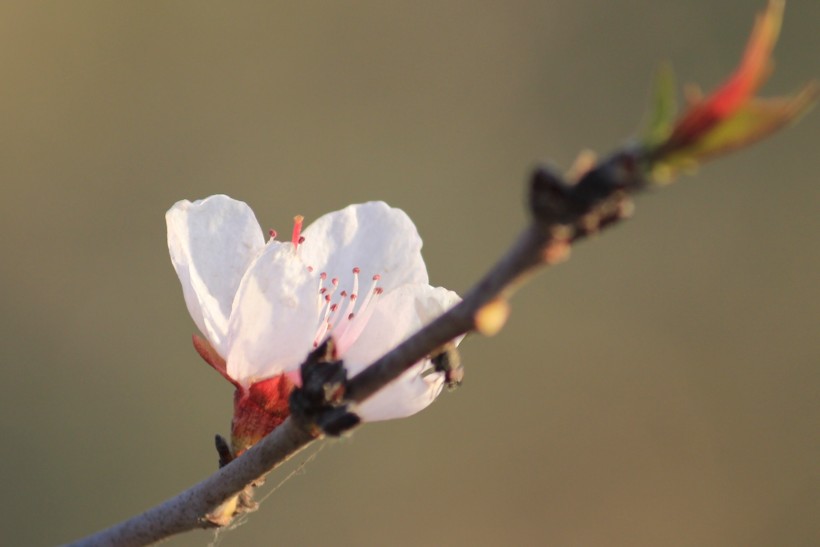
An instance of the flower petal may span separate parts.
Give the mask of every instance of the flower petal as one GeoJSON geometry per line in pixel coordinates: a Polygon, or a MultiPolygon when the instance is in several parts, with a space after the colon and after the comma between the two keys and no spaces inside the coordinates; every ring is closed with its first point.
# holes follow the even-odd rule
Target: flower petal
{"type": "Polygon", "coordinates": [[[387,420],[408,417],[422,410],[432,403],[441,392],[444,384],[444,373],[438,372],[422,375],[432,366],[429,361],[422,361],[409,369],[393,382],[362,403],[355,411],[364,422],[369,422],[387,420]]]}
{"type": "MultiPolygon", "coordinates": [[[[349,376],[354,376],[379,357],[461,300],[457,294],[444,288],[434,288],[425,284],[402,285],[378,298],[373,315],[359,338],[343,357],[349,376]]],[[[443,373],[421,374],[431,367],[429,360],[424,360],[415,365],[396,380],[362,403],[357,411],[364,421],[384,420],[408,416],[422,410],[436,398],[443,386],[443,373]]]]}
{"type": "Polygon", "coordinates": [[[181,282],[187,307],[195,323],[221,356],[225,356],[229,316],[234,298],[242,278],[250,263],[264,245],[262,232],[252,211],[246,204],[223,195],[216,195],[202,200],[192,202],[185,200],[177,202],[166,214],[168,244],[172,262],[181,282]]]}
{"type": "Polygon", "coordinates": [[[385,291],[406,283],[428,283],[426,267],[421,256],[422,241],[412,221],[402,210],[390,207],[381,201],[348,206],[339,211],[323,215],[302,232],[306,240],[300,247],[300,254],[304,262],[313,267],[316,272],[327,272],[330,276],[338,277],[342,288],[350,287],[352,280],[353,267],[360,267],[362,280],[368,280],[374,275],[382,275],[379,284],[385,291]]]}
{"type": "Polygon", "coordinates": [[[293,370],[300,365],[311,349],[319,318],[318,299],[318,288],[316,276],[309,273],[305,264],[296,254],[292,244],[271,241],[250,267],[240,286],[234,302],[229,328],[228,373],[245,387],[256,381],[293,370]]]}

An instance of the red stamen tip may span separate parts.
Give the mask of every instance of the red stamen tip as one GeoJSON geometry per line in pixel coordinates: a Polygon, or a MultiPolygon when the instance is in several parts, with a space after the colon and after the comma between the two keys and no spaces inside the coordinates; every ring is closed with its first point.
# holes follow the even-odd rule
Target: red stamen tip
{"type": "Polygon", "coordinates": [[[374,294],[379,295],[383,293],[383,289],[380,287],[379,287],[374,290],[374,294]]]}
{"type": "Polygon", "coordinates": [[[359,267],[354,267],[353,269],[353,273],[355,274],[359,274],[361,270],[360,269],[359,267]]]}
{"type": "Polygon", "coordinates": [[[340,296],[343,298],[347,296],[347,292],[343,290],[342,292],[341,290],[340,296]]]}
{"type": "Polygon", "coordinates": [[[377,281],[381,279],[381,278],[380,274],[376,274],[371,278],[375,281],[377,281]]]}
{"type": "Polygon", "coordinates": [[[307,266],[307,271],[309,272],[313,272],[313,270],[314,270],[312,266],[307,266]]]}
{"type": "Polygon", "coordinates": [[[330,307],[330,311],[333,312],[335,312],[337,310],[338,306],[337,304],[332,304],[330,307]]]}
{"type": "Polygon", "coordinates": [[[333,278],[332,277],[331,282],[334,286],[337,286],[339,282],[338,278],[333,278]]]}
{"type": "Polygon", "coordinates": [[[355,293],[354,293],[350,295],[351,300],[355,300],[357,298],[357,294],[355,293]]]}
{"type": "Polygon", "coordinates": [[[276,238],[278,234],[276,230],[272,229],[269,230],[269,235],[271,239],[275,239],[276,238]]]}
{"type": "Polygon", "coordinates": [[[326,280],[327,278],[327,274],[326,272],[322,272],[320,275],[321,280],[326,280]]]}
{"type": "Polygon", "coordinates": [[[354,313],[350,313],[348,316],[348,320],[352,320],[354,316],[354,313]]]}

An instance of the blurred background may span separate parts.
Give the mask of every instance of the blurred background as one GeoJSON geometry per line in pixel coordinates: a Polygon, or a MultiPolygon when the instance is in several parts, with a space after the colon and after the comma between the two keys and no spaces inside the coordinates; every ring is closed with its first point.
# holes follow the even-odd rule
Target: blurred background
{"type": "MultiPolygon", "coordinates": [[[[35,546],[67,542],[142,511],[206,477],[217,467],[212,435],[229,431],[232,388],[201,361],[190,346],[191,322],[166,250],[164,213],[175,201],[225,193],[251,204],[263,226],[288,231],[294,213],[311,219],[354,202],[379,199],[406,210],[419,226],[432,282],[463,292],[503,251],[526,221],[522,195],[527,173],[538,160],[566,168],[582,148],[608,153],[636,131],[645,109],[650,79],[661,60],[671,60],[680,79],[713,89],[737,64],[755,14],[765,1],[602,0],[490,2],[448,0],[444,2],[3,2],[0,6],[0,185],[0,300],[1,544],[35,546]]],[[[635,219],[573,250],[572,260],[539,276],[516,297],[508,326],[495,339],[470,338],[462,344],[466,384],[412,419],[366,426],[347,439],[330,442],[304,467],[315,446],[269,478],[266,492],[296,470],[243,526],[224,533],[196,532],[172,540],[170,545],[307,545],[806,546],[820,543],[819,275],[820,115],[816,112],[794,128],[638,201],[635,219]]],[[[820,2],[790,1],[777,54],[778,69],[763,95],[787,94],[818,74],[820,2]]]]}

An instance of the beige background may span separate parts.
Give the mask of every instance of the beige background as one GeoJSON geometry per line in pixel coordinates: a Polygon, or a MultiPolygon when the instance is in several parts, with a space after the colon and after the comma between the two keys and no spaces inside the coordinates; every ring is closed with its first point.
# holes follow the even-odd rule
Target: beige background
{"type": "MultiPolygon", "coordinates": [[[[493,2],[430,2],[3,2],[0,6],[0,257],[1,545],[47,545],[74,539],[158,503],[206,476],[217,464],[211,436],[228,431],[232,389],[197,358],[188,341],[193,328],[167,255],[163,214],[176,200],[224,192],[252,204],[263,226],[286,230],[294,213],[311,219],[352,202],[382,199],[409,212],[425,239],[425,255],[433,282],[464,292],[524,224],[521,189],[530,166],[548,158],[565,167],[584,146],[607,152],[633,133],[643,112],[649,79],[660,60],[671,59],[681,78],[714,87],[738,60],[759,1],[601,0],[493,2]]],[[[223,545],[307,545],[806,546],[820,543],[818,458],[820,285],[818,112],[798,126],[638,202],[636,219],[575,250],[571,261],[537,278],[515,301],[509,326],[496,339],[468,339],[463,345],[467,384],[413,419],[364,427],[350,439],[327,444],[317,458],[275,492],[245,526],[220,536],[223,545]]],[[[776,75],[764,93],[787,93],[818,74],[820,2],[793,0],[788,8],[776,75]]],[[[214,532],[196,532],[171,544],[206,545],[214,532]]]]}

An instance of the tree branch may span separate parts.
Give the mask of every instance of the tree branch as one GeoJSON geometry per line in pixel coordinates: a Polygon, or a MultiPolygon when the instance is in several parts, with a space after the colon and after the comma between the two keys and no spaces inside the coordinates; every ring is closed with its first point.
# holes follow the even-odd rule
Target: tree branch
{"type": "Polygon", "coordinates": [[[768,72],[769,59],[782,18],[783,1],[771,0],[754,27],[743,62],[726,83],[707,98],[692,103],[676,120],[674,93],[669,74],[662,73],[655,95],[655,106],[650,125],[640,145],[620,151],[589,169],[579,168],[568,183],[547,168],[536,168],[530,180],[529,204],[533,219],[502,259],[467,293],[464,300],[346,382],[343,363],[335,360],[332,344],[325,344],[309,355],[303,366],[303,392],[290,407],[292,417],[250,449],[199,484],[140,515],[72,544],[77,546],[98,545],[146,545],[188,530],[228,524],[244,491],[290,457],[325,433],[336,434],[359,423],[354,404],[364,401],[420,360],[440,356],[450,341],[474,330],[490,336],[502,327],[508,312],[507,300],[524,280],[541,268],[566,259],[572,244],[624,219],[632,210],[630,194],[646,188],[648,178],[667,179],[680,170],[695,166],[703,160],[749,144],[796,120],[820,98],[820,83],[809,82],[797,94],[764,103],[754,98],[754,93],[768,72]],[[309,382],[314,390],[307,394],[309,382]]]}
{"type": "Polygon", "coordinates": [[[483,278],[469,291],[462,301],[365,369],[348,383],[347,396],[350,401],[362,402],[423,358],[434,353],[446,343],[473,330],[483,331],[479,318],[481,311],[491,304],[508,299],[521,283],[538,269],[567,259],[571,244],[616,223],[631,213],[631,201],[627,195],[647,186],[638,168],[641,157],[638,152],[619,152],[581,177],[577,183],[568,184],[546,167],[537,168],[532,175],[530,183],[529,205],[533,216],[531,223],[520,235],[511,248],[483,278]]]}
{"type": "Polygon", "coordinates": [[[178,495],[138,515],[109,528],[68,545],[71,546],[138,546],[151,544],[183,532],[216,526],[207,518],[225,502],[242,492],[245,488],[294,455],[315,439],[288,419],[256,445],[203,481],[178,495]]]}
{"type": "MultiPolygon", "coordinates": [[[[533,220],[502,259],[468,292],[463,301],[386,354],[348,382],[345,400],[355,403],[364,401],[421,359],[437,353],[449,341],[474,330],[485,330],[477,319],[484,308],[495,302],[505,302],[523,279],[540,267],[556,263],[566,257],[571,244],[623,218],[629,202],[626,193],[644,187],[635,167],[637,159],[632,153],[619,153],[584,176],[576,184],[568,185],[546,168],[535,169],[530,186],[530,204],[533,220]]],[[[303,448],[322,435],[312,426],[289,417],[284,423],[246,452],[197,485],[133,518],[70,544],[74,546],[106,545],[127,546],[147,545],[186,531],[226,524],[223,506],[303,448]]]]}

